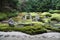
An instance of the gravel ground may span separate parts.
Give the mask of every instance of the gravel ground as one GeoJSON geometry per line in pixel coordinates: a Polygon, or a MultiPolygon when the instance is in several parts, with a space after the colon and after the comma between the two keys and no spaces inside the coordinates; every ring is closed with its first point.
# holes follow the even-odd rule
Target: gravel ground
{"type": "Polygon", "coordinates": [[[36,35],[30,35],[20,32],[0,32],[0,40],[60,40],[60,33],[53,32],[49,33],[47,33],[36,35]]]}

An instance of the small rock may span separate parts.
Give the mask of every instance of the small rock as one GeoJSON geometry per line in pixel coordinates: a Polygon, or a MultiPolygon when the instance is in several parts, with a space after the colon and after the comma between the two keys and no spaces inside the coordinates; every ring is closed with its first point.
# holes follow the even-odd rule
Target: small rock
{"type": "Polygon", "coordinates": [[[5,35],[4,37],[9,37],[9,35],[5,35]]]}
{"type": "Polygon", "coordinates": [[[0,35],[1,38],[3,35],[0,35]]]}

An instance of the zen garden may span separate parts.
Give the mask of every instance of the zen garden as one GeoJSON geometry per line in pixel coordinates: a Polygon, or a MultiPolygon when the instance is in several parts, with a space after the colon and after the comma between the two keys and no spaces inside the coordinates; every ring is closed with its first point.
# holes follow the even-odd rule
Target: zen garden
{"type": "Polygon", "coordinates": [[[60,0],[54,1],[56,0],[50,0],[48,1],[49,0],[44,0],[40,1],[42,0],[36,0],[38,1],[34,0],[33,1],[31,0],[24,0],[26,1],[22,0],[20,0],[22,1],[18,0],[13,1],[15,0],[1,0],[0,3],[0,31],[6,32],[10,32],[15,31],[21,32],[32,35],[45,33],[52,32],[60,32],[60,3],[59,5],[60,1],[60,0]],[[2,4],[1,2],[2,1],[2,4]],[[52,4],[52,2],[53,2],[53,3],[52,4]]]}
{"type": "Polygon", "coordinates": [[[60,14],[58,13],[53,13],[53,14],[50,12],[42,12],[44,13],[38,12],[28,12],[30,13],[26,12],[22,12],[20,13],[15,17],[9,18],[4,20],[0,22],[0,31],[19,31],[29,34],[39,34],[49,32],[60,32],[60,20],[59,17],[60,19],[60,14]]]}

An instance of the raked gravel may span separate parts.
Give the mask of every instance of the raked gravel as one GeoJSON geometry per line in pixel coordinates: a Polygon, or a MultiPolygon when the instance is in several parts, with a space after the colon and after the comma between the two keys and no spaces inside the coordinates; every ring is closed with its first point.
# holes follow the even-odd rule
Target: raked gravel
{"type": "Polygon", "coordinates": [[[45,33],[36,35],[30,35],[20,32],[0,32],[0,40],[60,40],[60,33],[56,32],[45,33]]]}

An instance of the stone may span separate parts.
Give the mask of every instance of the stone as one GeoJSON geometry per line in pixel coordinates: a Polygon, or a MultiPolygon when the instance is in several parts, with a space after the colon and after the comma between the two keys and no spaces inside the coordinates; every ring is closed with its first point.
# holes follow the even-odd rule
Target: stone
{"type": "Polygon", "coordinates": [[[3,35],[0,35],[1,38],[3,35]]]}
{"type": "Polygon", "coordinates": [[[9,37],[9,35],[5,35],[4,37],[9,37]]]}
{"type": "Polygon", "coordinates": [[[9,26],[14,26],[15,23],[11,17],[8,21],[9,26]]]}

